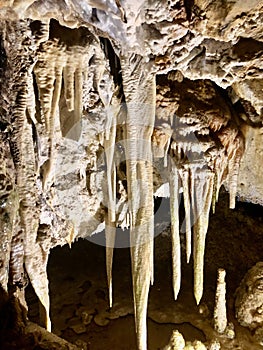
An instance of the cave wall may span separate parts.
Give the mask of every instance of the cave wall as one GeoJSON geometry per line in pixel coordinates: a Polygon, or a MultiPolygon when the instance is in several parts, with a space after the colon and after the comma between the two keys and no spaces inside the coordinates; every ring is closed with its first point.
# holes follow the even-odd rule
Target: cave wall
{"type": "Polygon", "coordinates": [[[183,191],[187,260],[194,255],[194,294],[198,304],[202,296],[205,241],[210,209],[215,209],[220,188],[223,184],[230,193],[229,206],[234,209],[236,199],[263,204],[263,179],[261,175],[261,162],[263,158],[262,125],[262,2],[220,1],[83,1],[79,0],[35,1],[16,1],[0,1],[0,16],[1,60],[0,64],[1,112],[1,221],[2,233],[0,279],[2,287],[12,293],[17,289],[23,289],[28,277],[45,309],[44,322],[50,331],[48,281],[46,269],[50,249],[58,245],[70,244],[79,237],[86,238],[106,228],[106,259],[110,305],[112,301],[112,264],[116,227],[130,227],[130,240],[136,325],[139,349],[146,349],[146,322],[148,291],[154,280],[153,241],[154,193],[160,194],[162,184],[166,189],[164,196],[170,195],[171,205],[173,271],[173,287],[175,300],[180,289],[181,269],[179,206],[179,193],[183,191]]]}

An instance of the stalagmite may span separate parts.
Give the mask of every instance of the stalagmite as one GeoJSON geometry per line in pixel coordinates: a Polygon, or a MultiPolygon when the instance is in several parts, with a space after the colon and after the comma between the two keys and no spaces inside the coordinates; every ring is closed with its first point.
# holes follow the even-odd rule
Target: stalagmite
{"type": "Polygon", "coordinates": [[[186,345],[185,342],[183,335],[177,330],[173,330],[173,332],[170,340],[168,345],[163,348],[163,350],[184,350],[186,345]]]}
{"type": "Polygon", "coordinates": [[[138,55],[133,55],[130,57],[121,57],[121,64],[123,71],[123,85],[127,108],[126,125],[125,123],[126,133],[125,147],[127,172],[128,198],[131,222],[130,233],[131,257],[135,318],[138,348],[140,350],[147,350],[147,306],[150,283],[153,279],[153,175],[152,162],[151,139],[154,124],[155,114],[155,96],[156,92],[155,77],[150,71],[145,75],[145,71],[151,67],[138,55]]]}
{"type": "Polygon", "coordinates": [[[226,287],[225,278],[226,272],[223,268],[219,269],[218,270],[217,284],[216,293],[215,303],[214,314],[214,328],[218,333],[222,334],[225,332],[227,325],[227,320],[226,299],[226,287]]]}
{"type": "Polygon", "coordinates": [[[204,259],[205,245],[206,235],[208,227],[210,207],[211,207],[213,192],[213,186],[214,174],[206,170],[201,170],[199,174],[198,173],[194,180],[195,182],[194,189],[195,187],[195,201],[194,208],[196,215],[197,213],[196,220],[197,220],[194,225],[194,294],[198,305],[202,297],[203,291],[203,281],[204,259]]]}
{"type": "Polygon", "coordinates": [[[172,254],[173,276],[173,285],[174,299],[176,300],[178,296],[180,290],[181,280],[181,248],[180,243],[179,220],[179,177],[178,170],[172,159],[170,157],[170,199],[171,221],[171,225],[172,247],[172,254]]]}

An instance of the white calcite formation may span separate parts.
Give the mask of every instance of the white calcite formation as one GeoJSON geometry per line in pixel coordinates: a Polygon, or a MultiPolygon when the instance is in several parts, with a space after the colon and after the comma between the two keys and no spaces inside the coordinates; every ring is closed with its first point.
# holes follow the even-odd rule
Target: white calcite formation
{"type": "Polygon", "coordinates": [[[227,320],[226,299],[226,286],[225,279],[226,271],[223,269],[219,269],[218,272],[217,281],[216,296],[215,300],[214,319],[214,328],[217,332],[222,334],[225,332],[227,325],[227,320]]]}
{"type": "Polygon", "coordinates": [[[257,164],[262,160],[262,101],[263,1],[161,1],[94,0],[0,1],[0,131],[1,162],[0,167],[1,235],[0,256],[0,282],[3,289],[24,288],[26,272],[45,311],[43,322],[50,331],[47,263],[50,250],[57,245],[70,244],[79,237],[86,238],[103,229],[105,222],[106,258],[110,306],[112,306],[112,266],[117,227],[129,227],[135,316],[138,350],[147,350],[147,308],[149,288],[154,281],[154,201],[154,193],[161,185],[169,183],[172,231],[173,289],[177,300],[181,282],[181,258],[180,230],[185,230],[187,263],[193,255],[194,269],[194,295],[198,305],[202,297],[204,284],[203,277],[205,245],[210,210],[215,210],[220,188],[224,183],[230,194],[230,208],[234,208],[236,195],[262,203],[263,193],[263,181],[259,179],[260,169],[254,168],[251,156],[257,150],[257,164]],[[179,222],[180,193],[184,194],[185,223],[179,222]],[[255,187],[254,193],[249,193],[250,172],[252,168],[255,187]],[[162,171],[155,165],[162,162],[162,171]],[[239,175],[240,163],[244,154],[243,161],[239,175]]]}

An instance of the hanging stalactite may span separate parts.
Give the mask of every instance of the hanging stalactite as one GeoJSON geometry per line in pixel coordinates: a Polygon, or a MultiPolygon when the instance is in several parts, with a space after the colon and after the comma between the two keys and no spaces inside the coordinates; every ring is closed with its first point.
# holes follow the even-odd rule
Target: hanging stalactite
{"type": "Polygon", "coordinates": [[[130,226],[130,238],[134,305],[138,350],[147,350],[147,307],[150,282],[153,281],[153,175],[152,162],[151,139],[154,124],[155,114],[155,95],[156,91],[154,74],[149,72],[150,66],[146,64],[141,56],[137,55],[130,56],[121,58],[121,64],[123,71],[123,86],[127,110],[126,123],[125,121],[126,135],[125,146],[128,188],[128,199],[131,225],[130,226]],[[145,70],[148,71],[145,75],[145,70]]]}
{"type": "Polygon", "coordinates": [[[105,226],[106,248],[106,269],[108,282],[109,298],[109,304],[112,308],[112,273],[113,255],[115,242],[116,232],[116,178],[115,149],[116,138],[117,120],[119,109],[119,105],[118,100],[115,95],[111,105],[107,107],[107,118],[104,145],[106,158],[107,172],[108,205],[108,211],[105,218],[105,226]]]}
{"type": "Polygon", "coordinates": [[[178,296],[180,290],[181,284],[181,254],[180,233],[179,210],[180,201],[179,198],[180,178],[178,170],[176,165],[174,161],[170,157],[170,199],[171,221],[171,227],[172,249],[172,256],[173,278],[173,285],[174,299],[176,300],[178,296]]]}
{"type": "Polygon", "coordinates": [[[203,294],[203,283],[204,265],[204,261],[205,243],[209,220],[210,207],[212,203],[213,187],[214,174],[207,169],[201,170],[200,168],[200,172],[196,172],[196,176],[193,180],[195,183],[194,187],[195,191],[194,197],[195,201],[194,207],[197,215],[195,224],[194,225],[194,293],[197,304],[199,304],[203,294]]]}

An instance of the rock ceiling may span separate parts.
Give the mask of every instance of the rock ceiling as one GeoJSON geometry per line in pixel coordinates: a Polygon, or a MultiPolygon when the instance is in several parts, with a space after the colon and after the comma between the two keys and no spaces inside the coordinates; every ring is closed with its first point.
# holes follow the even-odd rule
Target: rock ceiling
{"type": "Polygon", "coordinates": [[[230,194],[230,207],[235,208],[235,196],[263,204],[263,183],[261,174],[263,122],[262,95],[263,83],[263,1],[172,0],[168,1],[70,0],[2,0],[0,4],[0,74],[1,98],[0,102],[1,212],[0,280],[2,287],[13,291],[24,287],[26,272],[46,312],[46,326],[50,330],[48,280],[46,270],[50,249],[57,245],[70,244],[77,238],[85,238],[102,229],[105,221],[106,255],[110,305],[112,302],[112,260],[117,227],[130,228],[130,239],[135,313],[138,349],[146,350],[146,318],[149,287],[154,280],[153,241],[154,195],[170,196],[171,207],[174,299],[178,295],[181,278],[181,263],[179,206],[182,192],[185,213],[186,257],[188,262],[193,254],[194,266],[194,291],[196,302],[200,302],[203,290],[203,261],[210,208],[214,211],[221,184],[225,185],[230,194]],[[170,191],[164,186],[170,183],[170,191]]]}

